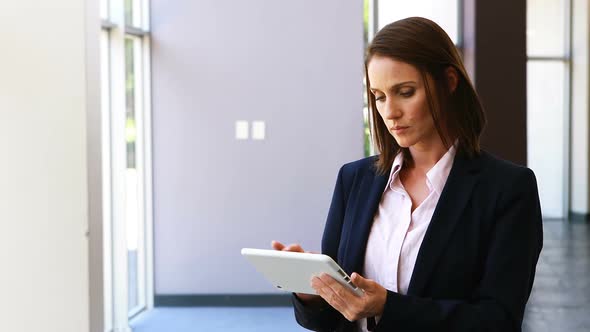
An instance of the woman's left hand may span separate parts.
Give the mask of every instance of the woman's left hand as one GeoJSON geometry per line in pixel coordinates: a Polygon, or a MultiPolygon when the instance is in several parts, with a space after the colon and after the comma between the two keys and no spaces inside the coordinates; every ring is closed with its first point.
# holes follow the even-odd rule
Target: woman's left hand
{"type": "Polygon", "coordinates": [[[359,296],[327,274],[323,274],[319,277],[315,276],[312,280],[312,286],[321,297],[329,304],[337,310],[347,319],[352,322],[364,318],[382,315],[386,300],[387,294],[387,290],[376,282],[372,280],[364,278],[355,272],[351,276],[352,282],[358,287],[364,290],[363,296],[359,296]]]}

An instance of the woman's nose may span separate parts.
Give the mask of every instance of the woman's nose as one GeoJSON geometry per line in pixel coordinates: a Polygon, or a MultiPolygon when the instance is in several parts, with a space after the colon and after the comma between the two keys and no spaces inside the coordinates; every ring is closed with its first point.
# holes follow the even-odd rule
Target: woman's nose
{"type": "Polygon", "coordinates": [[[400,117],[403,113],[399,107],[393,103],[387,103],[387,105],[385,105],[385,110],[384,114],[383,114],[386,119],[396,119],[400,117]]]}

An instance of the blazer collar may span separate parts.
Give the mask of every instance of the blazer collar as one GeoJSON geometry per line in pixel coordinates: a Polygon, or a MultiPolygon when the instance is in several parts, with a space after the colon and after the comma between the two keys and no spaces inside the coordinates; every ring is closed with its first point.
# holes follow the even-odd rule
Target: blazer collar
{"type": "Polygon", "coordinates": [[[481,156],[473,159],[468,159],[463,156],[457,155],[436,207],[420,248],[418,254],[408,289],[408,295],[419,295],[423,290],[428,280],[453,231],[471,196],[472,191],[479,177],[481,156]]]}
{"type": "Polygon", "coordinates": [[[352,225],[349,233],[342,264],[343,268],[350,273],[354,271],[361,274],[363,266],[367,243],[374,215],[380,203],[381,197],[388,182],[389,176],[389,172],[378,176],[373,169],[368,176],[363,177],[360,186],[358,197],[359,201],[356,206],[352,218],[352,225]]]}
{"type": "MultiPolygon", "coordinates": [[[[448,178],[440,197],[419,251],[407,294],[420,294],[428,279],[464,208],[468,201],[477,179],[480,157],[469,159],[457,154],[448,178]]],[[[389,172],[384,175],[378,175],[374,173],[363,178],[359,191],[359,202],[353,216],[353,221],[342,263],[343,268],[350,273],[354,271],[362,274],[367,243],[373,220],[389,177],[389,172]]]]}

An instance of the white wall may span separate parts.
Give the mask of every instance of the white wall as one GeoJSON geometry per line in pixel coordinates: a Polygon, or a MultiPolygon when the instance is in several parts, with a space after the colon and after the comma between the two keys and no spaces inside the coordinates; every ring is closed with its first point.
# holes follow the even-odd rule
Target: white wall
{"type": "Polygon", "coordinates": [[[0,331],[23,332],[41,331],[48,332],[88,332],[88,252],[85,234],[87,227],[85,55],[85,19],[84,2],[77,0],[20,0],[0,2],[0,44],[2,48],[0,61],[0,331]]]}

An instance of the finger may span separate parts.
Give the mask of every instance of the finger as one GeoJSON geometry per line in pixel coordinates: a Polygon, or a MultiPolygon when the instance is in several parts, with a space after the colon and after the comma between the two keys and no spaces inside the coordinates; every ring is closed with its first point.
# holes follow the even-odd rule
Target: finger
{"type": "Polygon", "coordinates": [[[385,288],[375,281],[370,279],[367,279],[356,273],[351,274],[351,280],[359,287],[365,291],[362,297],[360,297],[361,301],[361,305],[359,308],[359,314],[364,317],[370,316],[381,315],[383,311],[385,303],[387,299],[387,291],[385,288]]]}
{"type": "MultiPolygon", "coordinates": [[[[325,301],[338,311],[348,320],[352,322],[359,319],[359,313],[357,309],[358,305],[357,303],[345,300],[336,290],[336,292],[326,283],[319,277],[317,276],[312,279],[312,286],[316,290],[317,294],[321,296],[325,301]]],[[[343,287],[342,290],[344,292],[351,292],[345,287],[343,287]]],[[[338,283],[335,279],[331,278],[334,282],[338,283]]],[[[350,294],[353,296],[355,294],[350,294]]]]}
{"type": "Polygon", "coordinates": [[[290,245],[282,249],[283,251],[300,252],[304,252],[303,248],[298,244],[290,244],[290,245]]]}
{"type": "Polygon", "coordinates": [[[281,243],[277,241],[273,240],[272,242],[271,240],[271,245],[274,250],[282,250],[285,246],[281,243]]]}
{"type": "Polygon", "coordinates": [[[353,283],[354,284],[364,290],[371,290],[373,287],[372,280],[367,279],[363,277],[359,274],[355,272],[351,275],[351,279],[353,283]]]}
{"type": "Polygon", "coordinates": [[[329,275],[324,273],[320,276],[320,280],[324,282],[327,286],[331,288],[333,292],[337,294],[344,302],[348,303],[352,303],[356,299],[356,295],[347,287],[344,286],[329,275]]]}
{"type": "Polygon", "coordinates": [[[335,309],[342,313],[343,315],[347,315],[347,307],[345,302],[334,292],[332,288],[323,282],[320,278],[316,276],[312,280],[312,287],[317,291],[315,292],[319,295],[329,304],[335,309]]]}
{"type": "Polygon", "coordinates": [[[311,284],[312,288],[317,289],[315,290],[319,289],[323,287],[329,287],[321,280],[319,276],[314,276],[312,279],[311,284]]]}

